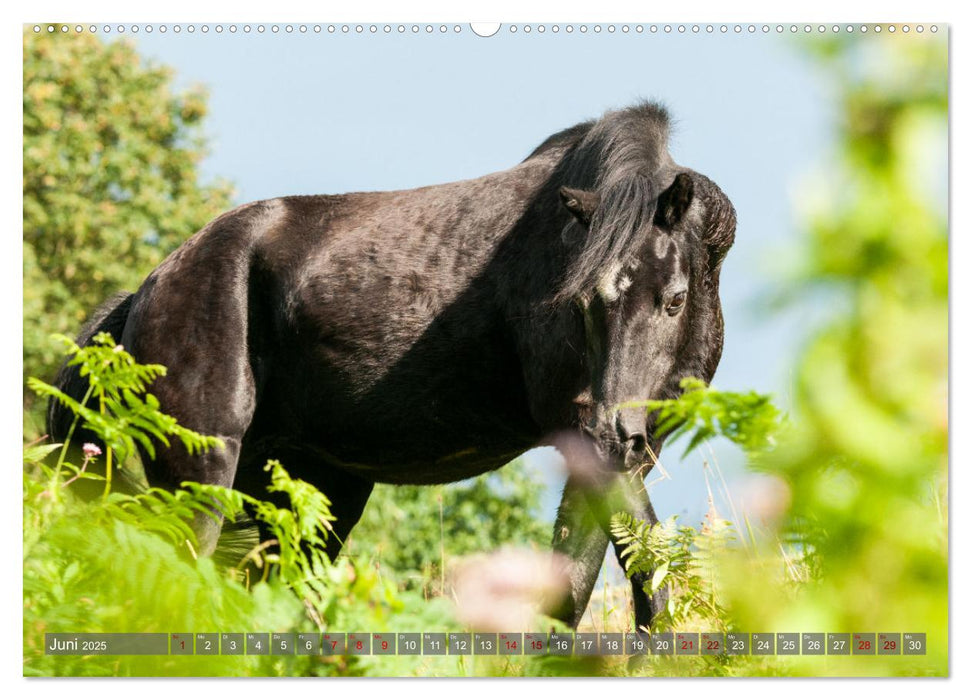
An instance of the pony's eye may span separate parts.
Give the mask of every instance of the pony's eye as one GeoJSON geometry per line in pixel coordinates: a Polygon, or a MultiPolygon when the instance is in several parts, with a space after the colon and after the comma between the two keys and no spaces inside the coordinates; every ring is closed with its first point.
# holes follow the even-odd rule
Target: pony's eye
{"type": "Polygon", "coordinates": [[[684,306],[687,293],[683,291],[675,294],[668,302],[665,307],[668,314],[672,316],[678,314],[684,306]]]}

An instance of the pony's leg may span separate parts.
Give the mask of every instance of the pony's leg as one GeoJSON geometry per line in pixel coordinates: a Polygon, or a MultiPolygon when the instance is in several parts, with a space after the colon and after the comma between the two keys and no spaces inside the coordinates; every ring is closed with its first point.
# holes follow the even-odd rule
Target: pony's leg
{"type": "MultiPolygon", "coordinates": [[[[220,437],[226,446],[191,456],[177,439],[146,465],[146,475],[152,484],[171,489],[186,481],[229,487],[233,486],[242,442],[254,416],[257,400],[257,385],[249,336],[264,333],[260,325],[260,314],[250,306],[249,281],[252,239],[243,223],[231,218],[210,227],[167,259],[150,275],[136,294],[120,341],[140,363],[156,363],[167,367],[167,373],[151,384],[150,391],[158,398],[162,411],[176,418],[179,424],[202,434],[220,437]]],[[[193,525],[198,541],[198,555],[212,554],[222,527],[221,515],[197,514],[193,525]]]]}
{"type": "MultiPolygon", "coordinates": [[[[263,468],[268,459],[277,459],[291,476],[310,483],[331,501],[330,512],[337,519],[331,522],[327,539],[326,552],[332,562],[339,554],[348,535],[360,519],[375,483],[335,468],[320,464],[319,458],[298,448],[277,446],[257,452],[258,458],[248,454],[241,465],[237,479],[237,488],[255,498],[272,503],[279,508],[293,509],[289,496],[284,493],[268,491],[269,475],[263,468]]],[[[258,522],[260,542],[265,542],[273,537],[265,523],[258,522]]]]}
{"type": "MultiPolygon", "coordinates": [[[[658,521],[645,486],[639,477],[628,473],[618,475],[615,491],[619,500],[614,507],[627,513],[653,527],[658,521]]],[[[662,586],[652,597],[647,591],[653,572],[640,572],[630,575],[634,613],[635,629],[641,631],[645,628],[649,629],[655,615],[667,605],[669,594],[666,586],[662,586]]],[[[626,562],[621,553],[625,546],[618,544],[611,535],[618,561],[626,572],[626,562]]]]}
{"type": "MultiPolygon", "coordinates": [[[[653,526],[658,520],[643,484],[638,476],[627,473],[602,473],[593,478],[568,480],[558,514],[554,534],[554,550],[564,554],[571,560],[569,597],[553,615],[573,626],[578,624],[587,605],[609,542],[614,539],[610,531],[610,520],[613,514],[624,511],[653,526]]],[[[651,597],[644,591],[651,574],[638,573],[630,576],[636,628],[649,627],[654,616],[667,602],[667,591],[664,587],[651,597]]],[[[614,541],[615,552],[622,566],[626,564],[621,555],[623,547],[614,541]]]]}
{"type": "Polygon", "coordinates": [[[574,628],[578,625],[587,606],[600,571],[609,541],[608,535],[588,501],[588,486],[576,478],[571,477],[566,484],[558,511],[553,536],[553,549],[570,560],[568,593],[558,609],[551,612],[552,616],[565,622],[574,628]]]}
{"type": "MultiPolygon", "coordinates": [[[[180,424],[203,434],[220,438],[225,446],[190,455],[179,439],[173,439],[169,447],[157,445],[156,458],[144,461],[146,477],[151,485],[173,490],[186,481],[230,488],[234,486],[243,437],[252,419],[256,402],[255,384],[244,354],[232,357],[228,352],[221,357],[199,353],[199,361],[189,364],[167,363],[174,369],[156,381],[151,390],[158,398],[164,411],[176,417],[180,424]],[[199,391],[208,381],[214,389],[199,391]]],[[[197,556],[208,556],[214,552],[222,528],[223,516],[218,511],[196,513],[192,526],[198,541],[197,556]]]]}
{"type": "Polygon", "coordinates": [[[327,543],[327,553],[330,560],[334,561],[342,549],[352,529],[359,521],[375,484],[346,474],[346,478],[342,479],[340,489],[333,491],[331,510],[336,519],[332,524],[333,529],[327,543]]]}
{"type": "MultiPolygon", "coordinates": [[[[240,438],[211,432],[207,434],[217,434],[225,444],[225,448],[211,450],[203,454],[189,455],[181,444],[173,443],[171,447],[158,449],[155,460],[143,459],[146,475],[149,485],[173,491],[186,481],[232,487],[239,453],[240,438]]],[[[215,549],[223,523],[223,515],[215,510],[208,513],[197,512],[193,518],[192,528],[197,538],[196,555],[201,556],[211,555],[215,549]]]]}

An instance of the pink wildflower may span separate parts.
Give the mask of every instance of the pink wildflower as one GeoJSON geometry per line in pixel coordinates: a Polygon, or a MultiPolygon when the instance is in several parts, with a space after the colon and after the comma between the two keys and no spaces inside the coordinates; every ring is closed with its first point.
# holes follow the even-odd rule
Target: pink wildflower
{"type": "Polygon", "coordinates": [[[469,557],[459,564],[453,578],[457,617],[472,629],[484,631],[529,631],[537,612],[550,612],[569,590],[569,560],[559,554],[534,552],[526,549],[504,548],[494,553],[469,557]]]}
{"type": "Polygon", "coordinates": [[[99,446],[93,443],[84,443],[82,449],[84,454],[86,458],[90,459],[101,455],[102,451],[99,446]]]}

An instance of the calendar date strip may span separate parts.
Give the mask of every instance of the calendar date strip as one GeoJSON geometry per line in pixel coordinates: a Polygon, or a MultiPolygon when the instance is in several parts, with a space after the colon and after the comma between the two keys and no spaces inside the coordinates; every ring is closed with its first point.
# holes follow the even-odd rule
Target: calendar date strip
{"type": "Polygon", "coordinates": [[[302,655],[325,656],[363,655],[420,655],[424,656],[467,655],[557,655],[561,656],[668,655],[842,656],[926,655],[926,633],[652,633],[437,633],[367,633],[285,633],[253,632],[247,633],[45,633],[45,651],[46,655],[302,655]]]}

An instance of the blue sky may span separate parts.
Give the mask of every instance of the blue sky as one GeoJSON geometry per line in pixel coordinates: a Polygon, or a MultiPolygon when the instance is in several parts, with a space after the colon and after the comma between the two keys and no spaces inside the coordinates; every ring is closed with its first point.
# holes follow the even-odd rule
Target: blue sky
{"type": "MultiPolygon", "coordinates": [[[[551,132],[647,97],[666,103],[675,120],[670,148],[676,161],[711,176],[732,199],[738,212],[737,243],[726,260],[721,286],[726,323],[726,347],[714,384],[720,388],[772,392],[783,407],[788,405],[789,379],[801,338],[822,310],[806,304],[781,314],[760,307],[801,229],[793,212],[806,177],[823,166],[830,148],[834,109],[829,82],[789,38],[774,35],[649,33],[595,31],[566,33],[509,31],[507,26],[491,38],[478,38],[463,24],[461,33],[419,32],[371,32],[342,34],[285,32],[204,34],[196,32],[132,35],[142,55],[175,68],[178,87],[201,83],[210,89],[210,112],[206,126],[212,152],[202,165],[204,177],[224,177],[234,182],[238,203],[281,195],[409,188],[473,177],[514,166],[551,132]]],[[[678,514],[687,525],[697,523],[708,508],[701,454],[680,461],[678,445],[667,447],[661,460],[671,478],[651,487],[659,516],[678,514]]],[[[712,445],[733,492],[744,479],[741,456],[726,442],[712,445]]],[[[544,501],[547,512],[555,508],[562,479],[553,460],[543,455],[533,463],[550,490],[544,501]]]]}

